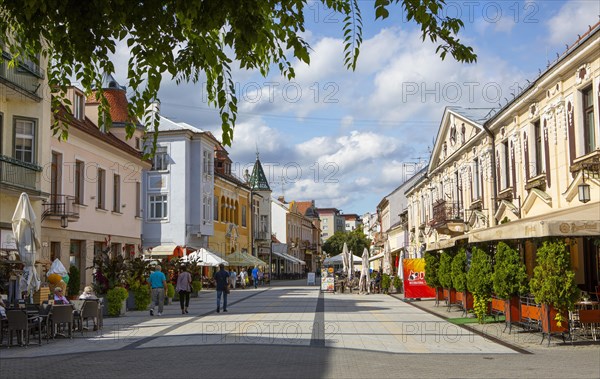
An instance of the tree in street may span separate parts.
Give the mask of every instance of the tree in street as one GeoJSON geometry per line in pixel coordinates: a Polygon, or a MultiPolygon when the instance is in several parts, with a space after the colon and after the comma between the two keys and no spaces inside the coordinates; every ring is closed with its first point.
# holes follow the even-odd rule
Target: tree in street
{"type": "Polygon", "coordinates": [[[322,250],[332,256],[339,255],[342,251],[344,243],[346,243],[349,250],[358,255],[362,254],[364,248],[370,249],[371,241],[364,233],[360,227],[350,232],[342,231],[335,232],[334,235],[327,239],[323,245],[322,250]]]}
{"type": "MultiPolygon", "coordinates": [[[[309,64],[309,44],[301,37],[305,29],[305,9],[311,0],[249,0],[181,1],[169,0],[127,1],[2,0],[0,4],[0,26],[5,50],[10,54],[9,60],[13,65],[24,59],[36,60],[39,53],[49,61],[46,70],[55,110],[60,102],[70,105],[65,93],[72,79],[78,80],[87,96],[95,89],[100,104],[98,120],[105,120],[105,127],[111,124],[108,103],[103,95],[101,83],[103,73],[112,74],[116,71],[109,55],[114,54],[119,43],[125,43],[130,50],[127,75],[130,93],[129,120],[144,120],[149,104],[156,100],[164,75],[169,74],[178,83],[205,80],[209,103],[218,109],[221,117],[223,144],[231,145],[237,112],[237,101],[231,67],[234,62],[243,69],[258,70],[265,77],[274,65],[287,80],[294,78],[292,57],[309,64]]],[[[477,59],[472,48],[462,44],[456,35],[464,25],[460,19],[448,17],[444,11],[445,0],[374,0],[376,20],[388,18],[391,5],[400,4],[407,20],[420,26],[423,40],[428,39],[437,44],[437,52],[442,60],[449,54],[460,62],[473,62],[477,59]]],[[[362,39],[363,24],[358,0],[320,0],[325,7],[343,15],[344,61],[347,69],[355,69],[362,39]]],[[[53,125],[54,132],[64,139],[68,137],[67,123],[53,125]]],[[[125,127],[129,138],[134,134],[135,126],[133,122],[125,127]]],[[[154,133],[154,149],[156,145],[156,133],[154,133]]],[[[155,119],[154,130],[159,126],[155,119]]]]}

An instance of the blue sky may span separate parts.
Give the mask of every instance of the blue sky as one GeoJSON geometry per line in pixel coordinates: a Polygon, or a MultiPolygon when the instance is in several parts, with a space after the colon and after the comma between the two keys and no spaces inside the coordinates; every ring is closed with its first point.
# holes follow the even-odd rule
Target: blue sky
{"type": "MultiPolygon", "coordinates": [[[[356,71],[347,71],[343,65],[341,16],[332,13],[318,2],[311,3],[306,12],[306,31],[304,35],[312,49],[310,66],[295,61],[296,79],[290,84],[274,69],[266,79],[257,73],[235,70],[234,79],[238,85],[240,102],[238,119],[230,154],[239,175],[254,162],[257,148],[270,180],[274,196],[285,195],[286,200],[315,200],[318,207],[336,207],[347,213],[373,212],[381,199],[399,185],[415,170],[416,163],[427,161],[445,106],[497,108],[509,99],[551,61],[598,20],[600,4],[597,0],[568,1],[487,1],[447,2],[447,15],[460,17],[466,25],[459,35],[463,42],[473,47],[478,55],[477,64],[460,64],[449,57],[442,61],[435,53],[435,45],[422,41],[416,24],[403,20],[401,7],[392,8],[389,19],[374,21],[373,1],[359,1],[364,25],[364,40],[356,71]]],[[[160,95],[162,114],[176,121],[184,121],[220,136],[218,113],[208,106],[201,85],[176,85],[165,78],[160,95]]],[[[126,74],[124,65],[121,71],[117,66],[117,76],[126,74]]]]}

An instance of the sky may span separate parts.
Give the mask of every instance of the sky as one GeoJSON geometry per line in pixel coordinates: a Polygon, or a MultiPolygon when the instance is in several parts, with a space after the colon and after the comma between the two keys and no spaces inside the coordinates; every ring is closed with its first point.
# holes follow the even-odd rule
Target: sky
{"type": "MultiPolygon", "coordinates": [[[[592,25],[599,21],[600,3],[596,0],[542,1],[447,1],[446,15],[463,19],[465,26],[459,33],[460,40],[474,49],[479,58],[475,64],[458,63],[451,57],[441,60],[435,53],[436,45],[422,41],[420,31],[416,24],[406,21],[400,6],[390,8],[390,17],[383,21],[374,19],[373,1],[359,1],[364,26],[363,42],[355,72],[345,69],[343,63],[342,17],[327,9],[319,1],[309,3],[306,12],[306,31],[303,36],[311,47],[311,65],[292,60],[297,77],[290,83],[275,69],[265,78],[258,73],[234,69],[233,78],[236,84],[239,110],[232,146],[227,148],[234,163],[232,170],[240,177],[254,162],[258,151],[275,198],[283,195],[287,201],[315,200],[316,207],[336,207],[346,214],[374,212],[378,202],[428,162],[445,106],[498,109],[538,76],[541,71],[592,25]]],[[[160,94],[161,114],[177,122],[185,122],[221,136],[219,113],[208,105],[202,83],[178,85],[165,76],[160,94]]],[[[125,84],[127,52],[123,47],[116,53],[116,79],[125,84]]]]}

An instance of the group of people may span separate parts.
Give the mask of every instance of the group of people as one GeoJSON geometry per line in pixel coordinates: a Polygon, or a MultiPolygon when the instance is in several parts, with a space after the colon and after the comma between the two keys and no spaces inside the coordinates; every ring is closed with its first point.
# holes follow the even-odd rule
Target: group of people
{"type": "MultiPolygon", "coordinates": [[[[250,281],[247,271],[242,269],[238,275],[234,269],[230,272],[225,271],[224,264],[219,264],[219,270],[214,274],[214,279],[216,284],[217,300],[217,314],[221,309],[221,298],[223,298],[223,312],[227,312],[227,295],[230,289],[235,288],[238,277],[243,289],[250,281]]],[[[161,266],[157,265],[154,271],[149,275],[148,281],[151,286],[151,293],[152,299],[150,311],[152,317],[155,313],[155,307],[159,307],[157,315],[161,316],[164,309],[164,300],[167,290],[167,280],[161,266]]],[[[190,294],[192,290],[192,278],[185,265],[180,267],[175,290],[179,295],[180,306],[182,314],[187,314],[189,305],[190,294]]],[[[258,288],[258,284],[262,281],[263,274],[257,266],[250,271],[254,288],[258,288]]]]}
{"type": "Polygon", "coordinates": [[[247,270],[244,268],[241,269],[239,275],[233,268],[229,273],[229,284],[231,289],[236,289],[238,278],[240,285],[244,290],[251,282],[254,286],[254,288],[257,288],[259,284],[263,282],[264,275],[262,271],[257,267],[247,270]]]}

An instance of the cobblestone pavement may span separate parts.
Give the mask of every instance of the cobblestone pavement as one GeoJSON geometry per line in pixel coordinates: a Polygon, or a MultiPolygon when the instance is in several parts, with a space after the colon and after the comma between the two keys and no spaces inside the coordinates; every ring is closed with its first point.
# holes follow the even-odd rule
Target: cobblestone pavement
{"type": "Polygon", "coordinates": [[[233,291],[229,298],[228,313],[215,313],[214,291],[204,291],[198,299],[192,299],[189,315],[181,315],[178,304],[166,306],[163,317],[152,317],[146,312],[128,312],[124,318],[106,318],[102,337],[90,332],[83,337],[78,333],[73,340],[57,339],[41,346],[0,348],[0,377],[90,378],[113,377],[182,377],[215,375],[222,377],[455,377],[600,377],[600,346],[540,345],[537,341],[509,338],[488,338],[475,331],[455,326],[432,313],[447,317],[446,310],[434,307],[432,302],[407,303],[396,297],[387,295],[321,294],[316,287],[302,286],[303,282],[281,282],[269,287],[233,291]]]}

